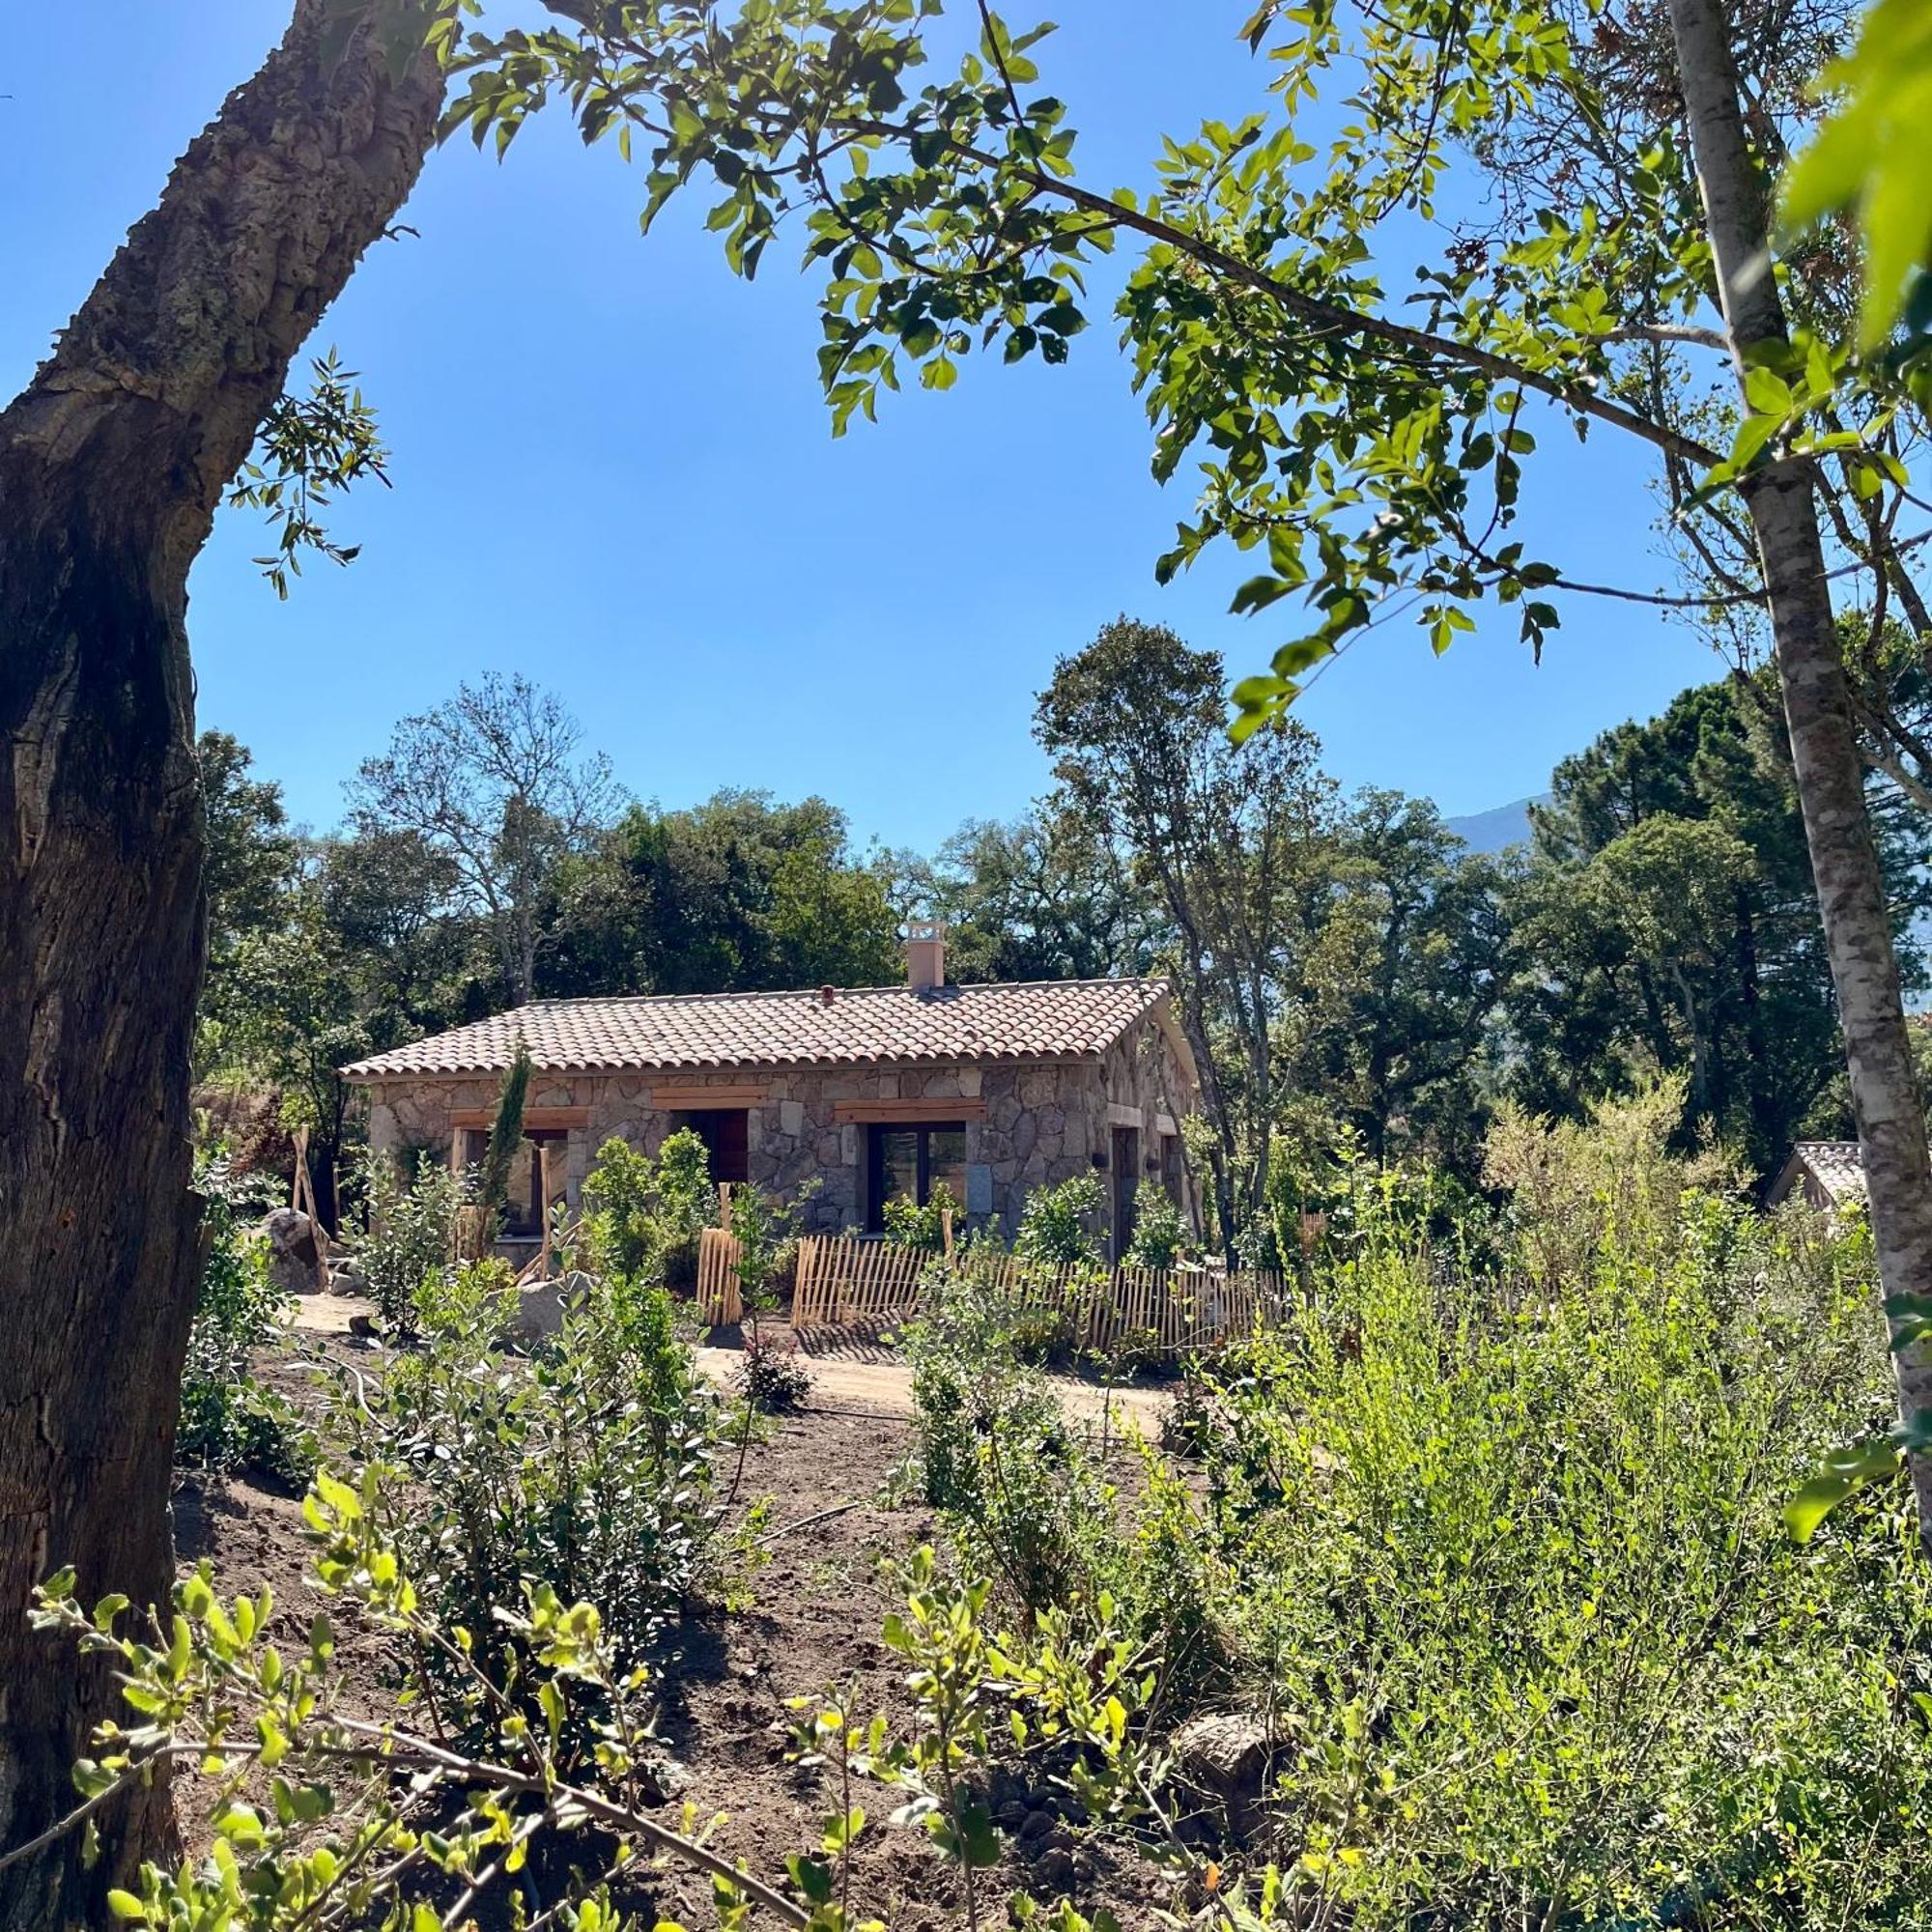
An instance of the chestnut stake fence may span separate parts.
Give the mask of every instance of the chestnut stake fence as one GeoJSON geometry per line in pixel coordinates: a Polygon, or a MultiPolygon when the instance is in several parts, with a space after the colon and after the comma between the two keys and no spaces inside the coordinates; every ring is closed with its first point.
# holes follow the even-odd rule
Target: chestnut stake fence
{"type": "MultiPolygon", "coordinates": [[[[1216,1273],[1208,1271],[1069,1266],[1051,1270],[1009,1257],[976,1259],[973,1264],[990,1291],[1035,1310],[1063,1328],[1076,1350],[1106,1353],[1129,1342],[1145,1352],[1178,1358],[1278,1318],[1288,1293],[1282,1276],[1269,1272],[1216,1273]]],[[[924,1279],[946,1258],[893,1242],[848,1235],[800,1238],[790,1325],[799,1333],[876,1329],[917,1315],[924,1279]]],[[[703,1319],[720,1321],[739,1320],[734,1244],[727,1232],[712,1229],[701,1237],[698,1298],[703,1319]]]]}

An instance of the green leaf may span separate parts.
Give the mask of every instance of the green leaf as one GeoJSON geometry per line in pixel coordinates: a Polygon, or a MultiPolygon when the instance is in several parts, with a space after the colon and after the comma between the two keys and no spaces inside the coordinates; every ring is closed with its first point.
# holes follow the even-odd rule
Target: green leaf
{"type": "Polygon", "coordinates": [[[1788,1500],[1783,1514],[1787,1531],[1793,1541],[1802,1544],[1807,1543],[1831,1512],[1864,1485],[1859,1478],[1824,1474],[1811,1478],[1788,1500]]]}
{"type": "Polygon", "coordinates": [[[834,1893],[835,1875],[831,1866],[822,1861],[801,1854],[790,1854],[783,1860],[787,1870],[803,1896],[812,1905],[823,1905],[830,1902],[834,1893]]]}
{"type": "Polygon", "coordinates": [[[1856,209],[1864,242],[1865,274],[1859,331],[1860,346],[1868,352],[1882,344],[1901,313],[1914,270],[1932,259],[1932,198],[1924,188],[1923,130],[1932,120],[1932,11],[1919,0],[1877,0],[1866,14],[1852,54],[1827,68],[1822,84],[1843,101],[1789,169],[1783,183],[1781,215],[1787,237],[1842,209],[1856,209]]]}
{"type": "Polygon", "coordinates": [[[1793,409],[1793,396],[1788,384],[1771,369],[1760,365],[1749,368],[1746,373],[1745,391],[1747,402],[1754,411],[1782,420],[1793,409]]]}

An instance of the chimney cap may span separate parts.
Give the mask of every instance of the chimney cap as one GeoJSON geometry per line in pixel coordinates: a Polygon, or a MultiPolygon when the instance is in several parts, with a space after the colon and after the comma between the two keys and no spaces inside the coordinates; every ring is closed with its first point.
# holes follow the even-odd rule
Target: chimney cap
{"type": "Polygon", "coordinates": [[[916,994],[935,990],[945,983],[945,941],[947,928],[944,921],[929,918],[908,920],[905,946],[909,985],[916,994]]]}
{"type": "Polygon", "coordinates": [[[818,990],[818,996],[821,1006],[830,1007],[835,1003],[837,996],[837,988],[832,984],[828,983],[820,986],[818,990]]]}

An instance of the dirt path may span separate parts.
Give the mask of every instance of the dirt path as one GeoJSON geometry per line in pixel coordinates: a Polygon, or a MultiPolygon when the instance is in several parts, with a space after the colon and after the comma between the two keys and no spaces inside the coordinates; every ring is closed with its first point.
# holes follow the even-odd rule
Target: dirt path
{"type": "MultiPolygon", "coordinates": [[[[829,1346],[813,1344],[806,1349],[813,1383],[810,1408],[827,1411],[851,1410],[903,1419],[915,1413],[909,1366],[896,1351],[876,1343],[839,1343],[829,1346]]],[[[1083,1378],[1057,1375],[1048,1378],[1067,1414],[1078,1420],[1099,1420],[1107,1413],[1118,1428],[1133,1421],[1150,1438],[1156,1435],[1168,1396],[1163,1389],[1135,1386],[1107,1387],[1083,1378]]],[[[373,1305],[359,1297],[320,1294],[298,1297],[293,1325],[298,1331],[321,1334],[347,1333],[354,1316],[373,1314],[373,1305]]],[[[736,1346],[701,1346],[695,1350],[699,1370],[715,1383],[727,1387],[742,1352],[736,1346]]]]}

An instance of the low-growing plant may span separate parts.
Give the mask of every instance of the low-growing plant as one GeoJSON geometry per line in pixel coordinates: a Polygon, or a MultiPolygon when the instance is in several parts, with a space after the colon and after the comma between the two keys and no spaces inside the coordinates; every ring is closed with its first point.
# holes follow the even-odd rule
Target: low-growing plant
{"type": "Polygon", "coordinates": [[[767,1415],[796,1413],[806,1406],[812,1390],[812,1378],[797,1343],[789,1334],[753,1334],[746,1337],[743,1352],[733,1376],[733,1386],[751,1410],[767,1415]]]}
{"type": "Polygon", "coordinates": [[[457,1248],[459,1216],[471,1191],[469,1181],[424,1151],[406,1179],[384,1155],[371,1156],[366,1177],[368,1226],[356,1252],[359,1265],[385,1328],[403,1339],[414,1333],[416,1301],[426,1280],[447,1274],[457,1248]]]}
{"type": "Polygon", "coordinates": [[[903,1194],[883,1204],[884,1235],[895,1244],[937,1255],[945,1250],[946,1220],[950,1216],[956,1231],[963,1225],[959,1206],[944,1180],[935,1185],[926,1204],[922,1207],[903,1194]]]}
{"type": "MultiPolygon", "coordinates": [[[[432,1279],[417,1300],[418,1349],[396,1357],[379,1382],[349,1374],[329,1415],[331,1452],[352,1467],[384,1470],[384,1531],[448,1620],[472,1633],[474,1662],[515,1701],[540,1677],[521,1634],[501,1626],[496,1611],[542,1584],[568,1602],[587,1595],[606,1603],[605,1641],[627,1665],[640,1662],[686,1605],[717,1578],[728,1560],[712,1477],[719,1409],[683,1350],[639,1346],[636,1315],[624,1316],[602,1284],[560,1311],[560,1327],[526,1363],[510,1358],[504,1345],[516,1296],[506,1264],[491,1260],[432,1279]]],[[[433,1654],[415,1660],[425,1696],[448,1695],[449,1662],[433,1654]]]]}
{"type": "MultiPolygon", "coordinates": [[[[1088,1820],[1118,1823],[1171,1846],[1170,1862],[1206,1869],[1177,1839],[1158,1794],[1164,1768],[1140,1720],[1155,1682],[1145,1655],[1113,1631],[1105,1602],[1079,1615],[1050,1610],[1018,1635],[987,1627],[987,1585],[945,1578],[930,1549],[918,1550],[901,1573],[906,1607],[886,1621],[884,1642],[904,1662],[911,1710],[904,1728],[853,1714],[846,1693],[794,1700],[796,1760],[832,1784],[836,1807],[813,1845],[782,1858],[789,1887],[720,1853],[694,1804],[667,1818],[648,1769],[648,1673],[625,1663],[597,1606],[532,1584],[497,1611],[530,1659],[528,1715],[477,1666],[474,1640],[410,1572],[387,1527],[396,1514],[373,1469],[355,1486],[320,1473],[303,1506],[317,1598],[305,1643],[287,1644],[270,1591],[220,1600],[206,1565],[178,1583],[165,1614],[110,1596],[84,1611],[67,1571],[49,1578],[35,1597],[35,1628],[111,1662],[138,1725],[103,1724],[73,1776],[81,1800],[56,1831],[85,1831],[95,1813],[133,1787],[167,1776],[213,1847],[206,1859],[147,1864],[107,1901],[118,1923],[218,1932],[423,1932],[496,1921],[553,1932],[645,1932],[633,1901],[671,1867],[708,1880],[720,1932],[739,1932],[753,1914],[803,1932],[859,1932],[863,1901],[854,1898],[853,1851],[869,1826],[858,1790],[874,1783],[904,1799],[893,1823],[917,1831],[962,1876],[966,1932],[988,1922],[979,1875],[1000,1861],[1003,1835],[981,1797],[989,1757],[1000,1748],[1041,1763],[1088,1820]],[[378,1719],[353,1716],[340,1680],[345,1637],[362,1634],[447,1665],[447,1701],[378,1719]],[[582,1732],[594,1748],[573,1756],[568,1743],[582,1732]]],[[[1003,1902],[1016,1921],[1061,1932],[1119,1932],[1111,1916],[1018,1892],[1003,1902]]]]}
{"type": "Polygon", "coordinates": [[[295,1407],[253,1374],[252,1352],[283,1334],[288,1302],[270,1281],[266,1246],[247,1238],[242,1217],[261,1205],[244,1180],[232,1175],[218,1151],[199,1164],[195,1186],[202,1199],[206,1258],[185,1362],[175,1450],[178,1462],[214,1468],[251,1467],[283,1478],[305,1473],[313,1458],[304,1429],[295,1407]]]}
{"type": "Polygon", "coordinates": [[[923,1314],[906,1329],[925,1498],[950,1515],[974,1566],[994,1574],[1018,1604],[1035,1612],[1080,1593],[1087,1576],[1087,1536],[1099,1520],[1097,1480],[1089,1472],[1045,1378],[1018,1353],[1012,1305],[990,1284],[999,1277],[975,1268],[970,1252],[958,1271],[937,1271],[927,1284],[923,1314]]]}
{"type": "Polygon", "coordinates": [[[1159,1271],[1173,1270],[1185,1257],[1190,1234],[1179,1204],[1159,1181],[1143,1177],[1136,1191],[1132,1236],[1122,1259],[1126,1265],[1159,1271]]]}
{"type": "MultiPolygon", "coordinates": [[[[894,1822],[917,1827],[962,1875],[962,1919],[969,1932],[980,1925],[985,1909],[978,1874],[1000,1862],[1003,1836],[984,1796],[986,1765],[998,1748],[1051,1764],[1054,1781],[1087,1820],[1136,1823],[1156,1809],[1151,1795],[1161,1770],[1133,1722],[1155,1682],[1108,1622],[1112,1605],[1102,1603],[1090,1614],[1048,1609],[1023,1636],[998,1632],[985,1621],[991,1584],[949,1578],[928,1547],[891,1571],[906,1605],[885,1621],[884,1644],[903,1662],[914,1713],[906,1735],[893,1733],[883,1716],[865,1723],[851,1715],[849,1691],[793,1700],[792,1709],[808,1714],[794,1731],[796,1761],[836,1778],[838,1807],[826,1822],[822,1859],[789,1858],[787,1867],[806,1897],[848,1916],[852,1848],[865,1825],[865,1810],[853,1802],[855,1780],[875,1781],[908,1794],[894,1822]]],[[[1022,1925],[1040,1911],[1037,1901],[1021,1892],[1002,1902],[1022,1925]]],[[[1090,1924],[1064,1901],[1044,1921],[1070,1931],[1090,1924]]]]}

